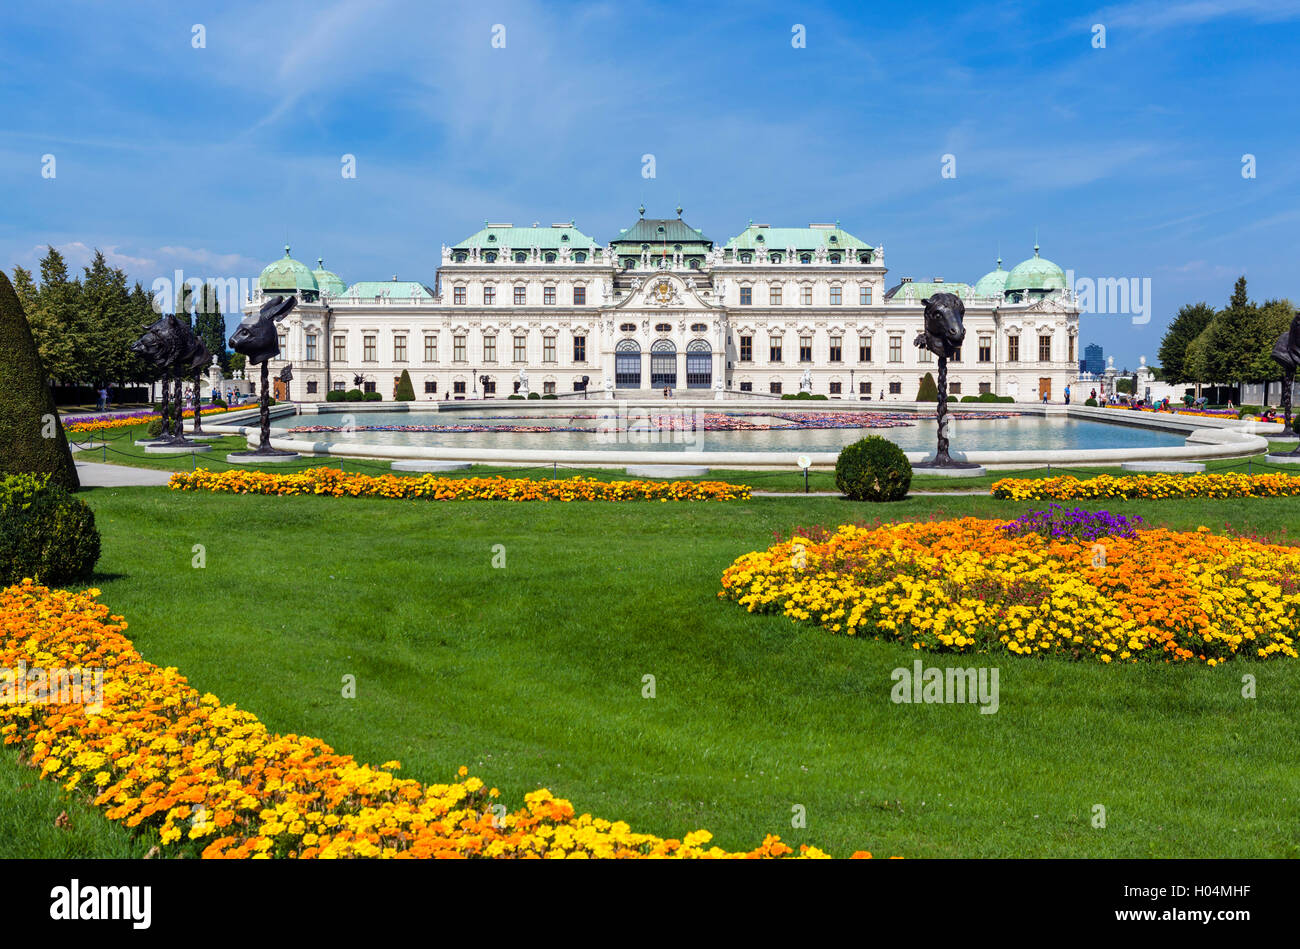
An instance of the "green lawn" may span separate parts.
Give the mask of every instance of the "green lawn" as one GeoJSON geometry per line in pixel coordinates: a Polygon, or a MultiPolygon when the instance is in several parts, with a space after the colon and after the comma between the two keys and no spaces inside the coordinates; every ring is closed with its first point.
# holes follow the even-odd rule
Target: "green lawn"
{"type": "MultiPolygon", "coordinates": [[[[819,497],[704,504],[437,502],[180,494],[153,487],[86,491],[105,539],[96,583],[147,659],[180,668],[195,686],[255,712],[273,729],[319,736],[364,761],[402,760],[405,776],[444,781],[463,763],[517,806],[526,791],[545,785],[583,810],[670,837],[704,826],[727,848],[750,848],[770,832],[846,855],[859,848],[908,856],[1300,856],[1294,813],[1300,790],[1300,741],[1293,722],[1300,701],[1300,662],[1120,667],[999,656],[1001,710],[984,716],[973,706],[891,704],[892,671],[917,657],[899,644],[839,637],[782,618],[755,616],[716,598],[719,574],[734,558],[799,525],[973,514],[1011,519],[1032,505],[983,497],[917,498],[878,507],[819,497]],[[1241,675],[1258,677],[1258,698],[1241,698],[1241,675]],[[339,695],[344,674],[357,676],[357,699],[339,695]],[[1107,808],[1107,829],[1089,825],[1095,804],[1107,808]],[[794,806],[806,808],[807,829],[790,827],[794,806]],[[206,569],[191,567],[195,543],[206,547],[206,569]],[[645,675],[655,676],[656,698],[641,697],[645,675]],[[495,544],[505,547],[505,569],[492,567],[495,544]]],[[[1300,532],[1300,499],[1217,502],[1115,502],[1110,508],[1171,526],[1300,532]]],[[[0,813],[49,815],[53,799],[7,759],[0,761],[0,813]]],[[[119,828],[63,834],[60,852],[115,856],[128,844],[119,828]]],[[[0,837],[0,856],[31,853],[23,821],[0,837]]],[[[926,664],[985,665],[984,658],[925,656],[926,664]]]]}

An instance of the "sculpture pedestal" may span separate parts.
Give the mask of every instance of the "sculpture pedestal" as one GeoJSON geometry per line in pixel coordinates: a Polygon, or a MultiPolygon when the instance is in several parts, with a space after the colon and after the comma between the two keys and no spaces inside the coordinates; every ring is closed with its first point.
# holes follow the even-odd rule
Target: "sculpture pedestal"
{"type": "Polygon", "coordinates": [[[150,444],[144,446],[145,452],[149,454],[183,454],[208,452],[212,450],[212,446],[193,442],[186,443],[178,442],[150,444]]]}
{"type": "Polygon", "coordinates": [[[273,464],[295,461],[302,457],[299,453],[274,451],[265,453],[257,452],[244,452],[227,454],[226,461],[231,464],[240,465],[273,464]]]}
{"type": "Polygon", "coordinates": [[[1300,451],[1297,453],[1279,454],[1268,454],[1265,459],[1266,463],[1273,464],[1287,464],[1300,465],[1300,451]]]}
{"type": "Polygon", "coordinates": [[[920,474],[954,478],[972,478],[985,476],[988,472],[983,466],[975,463],[957,462],[947,465],[936,466],[923,461],[912,465],[913,474],[920,474]]]}

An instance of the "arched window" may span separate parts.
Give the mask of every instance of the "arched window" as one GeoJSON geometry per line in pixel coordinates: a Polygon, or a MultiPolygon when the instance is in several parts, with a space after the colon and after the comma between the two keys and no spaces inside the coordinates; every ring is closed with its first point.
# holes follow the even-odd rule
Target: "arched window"
{"type": "Polygon", "coordinates": [[[496,242],[496,234],[489,234],[487,238],[487,242],[496,242]]]}
{"type": "Polygon", "coordinates": [[[655,325],[655,331],[659,333],[666,333],[671,332],[671,324],[667,323],[659,323],[655,325]]]}
{"type": "Polygon", "coordinates": [[[695,323],[691,325],[691,331],[697,333],[703,333],[707,331],[707,325],[703,323],[695,323]]]}
{"type": "MultiPolygon", "coordinates": [[[[695,339],[688,343],[686,349],[686,383],[688,389],[708,389],[711,385],[712,356],[711,345],[704,339],[695,339]]],[[[696,324],[702,328],[704,324],[696,324]]]]}
{"type": "Polygon", "coordinates": [[[778,253],[772,253],[769,258],[772,263],[781,263],[781,255],[778,253]]]}
{"type": "Polygon", "coordinates": [[[812,260],[811,254],[801,254],[799,259],[801,264],[811,264],[812,260]]]}
{"type": "Polygon", "coordinates": [[[586,253],[581,251],[574,254],[574,258],[575,262],[582,263],[586,261],[587,257],[586,253]]]}
{"type": "Polygon", "coordinates": [[[859,255],[859,262],[863,264],[867,264],[871,263],[871,254],[869,253],[859,255]]]}
{"type": "Polygon", "coordinates": [[[652,388],[670,387],[676,387],[677,381],[676,369],[677,365],[676,347],[671,340],[661,339],[653,343],[651,349],[650,384],[652,388]]]}
{"type": "Polygon", "coordinates": [[[467,259],[467,255],[463,252],[459,252],[454,255],[454,262],[465,262],[467,259]]]}
{"type": "Polygon", "coordinates": [[[634,323],[624,323],[620,325],[620,331],[625,332],[635,332],[636,327],[634,323]]]}
{"type": "Polygon", "coordinates": [[[498,255],[495,251],[489,251],[484,255],[486,262],[491,263],[495,263],[497,259],[498,255]]]}
{"type": "Polygon", "coordinates": [[[554,263],[556,260],[556,254],[552,252],[548,252],[545,256],[544,259],[546,263],[554,263]]]}
{"type": "Polygon", "coordinates": [[[527,259],[527,253],[522,251],[520,252],[516,252],[514,256],[514,261],[517,263],[526,263],[527,259]]]}
{"type": "Polygon", "coordinates": [[[691,259],[688,266],[692,269],[699,269],[699,261],[695,259],[691,259]]]}
{"type": "Polygon", "coordinates": [[[752,262],[752,254],[746,253],[741,255],[741,262],[747,264],[752,262]]]}
{"type": "Polygon", "coordinates": [[[831,255],[829,259],[831,264],[838,264],[842,261],[840,255],[836,254],[835,255],[831,255]]]}
{"type": "Polygon", "coordinates": [[[615,385],[619,388],[640,388],[641,382],[641,352],[639,344],[635,340],[625,339],[617,343],[615,349],[615,385]]]}
{"type": "Polygon", "coordinates": [[[635,259],[631,258],[627,258],[624,263],[624,270],[630,270],[635,269],[636,265],[635,259]]]}

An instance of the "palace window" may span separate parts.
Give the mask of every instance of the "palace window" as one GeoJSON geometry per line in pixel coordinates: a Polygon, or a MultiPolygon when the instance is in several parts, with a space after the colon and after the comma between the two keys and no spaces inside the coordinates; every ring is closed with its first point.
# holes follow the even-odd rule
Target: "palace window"
{"type": "Polygon", "coordinates": [[[496,350],[496,337],[493,335],[485,335],[483,338],[483,360],[486,362],[496,362],[497,357],[496,350]]]}
{"type": "Polygon", "coordinates": [[[527,259],[527,252],[516,252],[514,255],[514,261],[517,263],[526,263],[527,259]]]}
{"type": "Polygon", "coordinates": [[[859,362],[871,363],[872,353],[871,337],[864,336],[859,338],[859,362]]]}
{"type": "Polygon", "coordinates": [[[376,336],[368,335],[363,338],[363,361],[370,362],[376,361],[376,336]]]}
{"type": "Polygon", "coordinates": [[[830,305],[842,305],[842,288],[838,286],[831,286],[829,293],[829,301],[830,305]]]}
{"type": "Polygon", "coordinates": [[[515,335],[513,338],[513,362],[525,362],[527,359],[527,335],[515,335]]]}
{"type": "Polygon", "coordinates": [[[917,354],[917,361],[923,363],[933,362],[934,358],[934,354],[926,347],[919,347],[917,354]]]}
{"type": "Polygon", "coordinates": [[[1076,340],[1074,336],[1069,336],[1068,341],[1068,361],[1072,363],[1076,362],[1075,346],[1076,340]]]}
{"type": "Polygon", "coordinates": [[[872,391],[872,382],[859,382],[859,395],[869,395],[872,391]]]}
{"type": "Polygon", "coordinates": [[[831,336],[829,342],[829,362],[842,362],[842,338],[837,336],[831,336]]]}
{"type": "Polygon", "coordinates": [[[586,286],[576,286],[573,290],[573,303],[576,305],[586,305],[586,286]]]}
{"type": "Polygon", "coordinates": [[[453,362],[463,363],[467,361],[466,352],[466,336],[462,335],[455,335],[453,338],[453,362]]]}
{"type": "Polygon", "coordinates": [[[952,356],[951,361],[955,363],[960,363],[962,360],[962,348],[958,347],[952,356]]]}
{"type": "Polygon", "coordinates": [[[513,289],[513,301],[515,306],[524,305],[526,302],[526,286],[515,286],[513,289]]]}
{"type": "Polygon", "coordinates": [[[557,361],[556,356],[556,337],[553,335],[545,335],[543,339],[543,362],[550,363],[554,363],[557,361]]]}
{"type": "Polygon", "coordinates": [[[284,333],[277,334],[277,344],[282,353],[287,349],[287,337],[284,333]]]}
{"type": "Polygon", "coordinates": [[[455,286],[453,289],[453,303],[459,305],[464,305],[467,301],[467,291],[465,286],[455,286]]]}
{"type": "Polygon", "coordinates": [[[586,363],[585,347],[586,337],[581,335],[577,335],[573,337],[573,361],[576,363],[586,363]]]}
{"type": "Polygon", "coordinates": [[[368,381],[363,383],[363,391],[368,392],[376,392],[376,383],[372,381],[368,381]]]}
{"type": "Polygon", "coordinates": [[[453,394],[463,396],[466,392],[466,383],[462,380],[453,381],[453,394]]]}
{"type": "Polygon", "coordinates": [[[544,304],[549,305],[554,305],[556,302],[556,290],[555,286],[546,286],[544,289],[544,304]]]}
{"type": "Polygon", "coordinates": [[[620,331],[626,333],[631,333],[636,331],[636,327],[634,323],[621,323],[620,326],[620,331]]]}
{"type": "Polygon", "coordinates": [[[806,306],[812,305],[812,288],[804,285],[800,290],[800,304],[806,306]]]}
{"type": "Polygon", "coordinates": [[[556,262],[556,254],[548,252],[545,256],[544,259],[546,263],[552,263],[556,262]]]}
{"type": "Polygon", "coordinates": [[[543,381],[543,394],[556,394],[556,383],[553,381],[543,381]]]}
{"type": "Polygon", "coordinates": [[[799,342],[799,362],[803,363],[812,361],[812,354],[813,340],[812,336],[801,336],[799,342]]]}
{"type": "Polygon", "coordinates": [[[769,382],[769,394],[781,394],[782,390],[782,382],[769,382]]]}
{"type": "Polygon", "coordinates": [[[752,263],[753,258],[751,254],[746,253],[740,256],[740,262],[747,264],[752,263]]]}
{"type": "Polygon", "coordinates": [[[987,394],[991,393],[991,383],[985,382],[980,382],[978,385],[978,389],[980,394],[987,394]]]}
{"type": "Polygon", "coordinates": [[[739,360],[743,362],[751,362],[753,358],[753,337],[749,335],[741,335],[739,338],[739,360]]]}
{"type": "Polygon", "coordinates": [[[829,395],[840,395],[842,391],[842,383],[837,381],[829,382],[829,395]]]}
{"type": "Polygon", "coordinates": [[[483,392],[485,396],[490,395],[494,395],[496,392],[496,383],[494,378],[488,378],[483,381],[483,392]]]}
{"type": "Polygon", "coordinates": [[[769,291],[769,301],[771,306],[778,306],[782,304],[782,288],[778,286],[779,287],[771,287],[769,291]]]}
{"type": "Polygon", "coordinates": [[[782,362],[782,337],[776,336],[771,336],[769,343],[769,362],[778,363],[782,362]]]}
{"type": "Polygon", "coordinates": [[[838,255],[832,255],[828,258],[831,264],[837,264],[841,263],[841,257],[838,255]]]}
{"type": "Polygon", "coordinates": [[[961,395],[961,382],[949,382],[949,395],[961,395]]]}
{"type": "Polygon", "coordinates": [[[753,386],[752,382],[741,382],[739,385],[739,391],[746,392],[753,392],[753,386]]]}
{"type": "Polygon", "coordinates": [[[992,338],[987,336],[979,336],[978,359],[979,362],[990,362],[992,359],[992,338]]]}
{"type": "Polygon", "coordinates": [[[869,253],[859,255],[859,263],[864,264],[871,264],[871,254],[869,253]]]}
{"type": "Polygon", "coordinates": [[[897,363],[902,362],[902,336],[889,336],[889,354],[888,361],[892,363],[897,363]]]}
{"type": "Polygon", "coordinates": [[[742,286],[740,289],[740,305],[752,305],[752,287],[742,286]]]}
{"type": "Polygon", "coordinates": [[[308,394],[316,394],[318,390],[318,384],[316,380],[309,380],[306,384],[306,390],[308,394]]]}
{"type": "Polygon", "coordinates": [[[468,256],[463,252],[459,252],[454,255],[454,261],[459,263],[462,262],[466,262],[468,256]]]}
{"type": "Polygon", "coordinates": [[[347,388],[345,381],[335,381],[333,385],[334,391],[345,391],[347,388]]]}
{"type": "Polygon", "coordinates": [[[494,305],[495,301],[495,286],[489,285],[483,287],[483,305],[494,305]]]}
{"type": "Polygon", "coordinates": [[[425,394],[435,394],[437,391],[437,384],[436,380],[426,380],[424,383],[424,390],[425,394]]]}
{"type": "Polygon", "coordinates": [[[495,263],[498,257],[497,253],[494,251],[489,251],[483,256],[487,263],[495,263]]]}
{"type": "Polygon", "coordinates": [[[872,305],[872,288],[868,286],[859,287],[859,305],[872,305]]]}
{"type": "MultiPolygon", "coordinates": [[[[582,263],[586,262],[587,258],[587,254],[584,252],[578,251],[573,256],[574,261],[578,263],[582,263]]],[[[552,382],[552,387],[554,385],[552,382]]]]}
{"type": "Polygon", "coordinates": [[[333,338],[333,360],[336,362],[346,362],[346,335],[335,335],[333,338]]]}
{"type": "Polygon", "coordinates": [[[1049,335],[1040,335],[1038,341],[1038,360],[1041,362],[1051,362],[1051,347],[1052,337],[1049,335]]]}
{"type": "Polygon", "coordinates": [[[694,333],[703,333],[707,332],[707,325],[703,323],[695,323],[691,325],[691,331],[694,333]]]}
{"type": "Polygon", "coordinates": [[[812,258],[810,254],[801,254],[799,259],[801,264],[807,265],[812,263],[812,258]]]}
{"type": "Polygon", "coordinates": [[[437,362],[437,335],[426,334],[424,337],[424,362],[437,362]]]}
{"type": "Polygon", "coordinates": [[[407,361],[407,337],[403,335],[394,336],[394,361],[399,362],[403,362],[407,361]]]}
{"type": "Polygon", "coordinates": [[[1014,336],[1007,337],[1007,360],[1010,362],[1019,362],[1020,344],[1019,336],[1014,336]]]}
{"type": "Polygon", "coordinates": [[[771,263],[775,264],[779,264],[781,261],[781,255],[775,253],[770,255],[769,259],[771,263]]]}
{"type": "Polygon", "coordinates": [[[655,325],[655,331],[659,333],[667,333],[671,332],[671,324],[667,323],[659,323],[655,325]]]}
{"type": "Polygon", "coordinates": [[[889,382],[889,394],[896,395],[901,393],[901,382],[889,382]]]}
{"type": "Polygon", "coordinates": [[[317,342],[318,336],[314,333],[307,333],[305,339],[305,358],[308,362],[317,360],[317,342]]]}

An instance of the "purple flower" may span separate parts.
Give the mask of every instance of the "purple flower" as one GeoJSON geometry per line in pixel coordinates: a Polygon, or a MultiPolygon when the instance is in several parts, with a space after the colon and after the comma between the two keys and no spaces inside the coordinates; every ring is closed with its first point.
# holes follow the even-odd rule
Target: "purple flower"
{"type": "Polygon", "coordinates": [[[1049,540],[1093,541],[1103,537],[1133,537],[1143,520],[1140,516],[1127,517],[1104,511],[1093,512],[1082,509],[1065,510],[1061,505],[1052,504],[1045,510],[1031,512],[999,528],[1015,536],[1038,534],[1049,540]]]}

